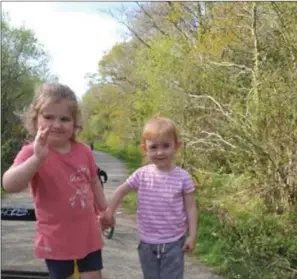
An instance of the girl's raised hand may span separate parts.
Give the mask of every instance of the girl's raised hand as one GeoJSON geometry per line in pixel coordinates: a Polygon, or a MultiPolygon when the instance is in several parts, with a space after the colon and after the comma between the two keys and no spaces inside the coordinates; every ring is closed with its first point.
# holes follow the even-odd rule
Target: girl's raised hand
{"type": "Polygon", "coordinates": [[[42,128],[39,128],[36,136],[34,142],[34,153],[37,158],[41,160],[44,160],[47,156],[49,151],[48,138],[50,127],[45,127],[47,128],[40,127],[42,128]]]}

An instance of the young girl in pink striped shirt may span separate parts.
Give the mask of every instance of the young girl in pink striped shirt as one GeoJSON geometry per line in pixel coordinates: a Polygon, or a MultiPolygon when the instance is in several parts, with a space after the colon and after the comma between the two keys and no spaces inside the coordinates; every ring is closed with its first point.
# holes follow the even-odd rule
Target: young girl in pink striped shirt
{"type": "Polygon", "coordinates": [[[178,136],[178,132],[174,122],[167,118],[157,116],[150,120],[144,127],[142,138],[142,147],[150,164],[142,167],[137,170],[127,179],[125,183],[118,187],[114,193],[104,217],[106,222],[111,221],[117,207],[125,195],[132,191],[137,191],[138,195],[137,212],[137,220],[138,232],[140,240],[138,247],[138,252],[144,279],[182,279],[184,271],[184,252],[194,249],[196,241],[197,213],[195,200],[194,187],[189,173],[185,170],[175,165],[174,160],[175,155],[181,144],[178,136]]]}

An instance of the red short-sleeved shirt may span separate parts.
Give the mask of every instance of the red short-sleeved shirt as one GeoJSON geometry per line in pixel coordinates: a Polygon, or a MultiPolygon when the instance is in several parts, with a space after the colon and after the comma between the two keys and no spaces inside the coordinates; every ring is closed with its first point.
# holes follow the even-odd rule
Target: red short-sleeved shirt
{"type": "MultiPolygon", "coordinates": [[[[30,183],[31,190],[33,197],[37,220],[36,224],[35,247],[35,253],[36,257],[50,259],[79,259],[84,257],[88,254],[103,247],[103,242],[101,230],[96,219],[96,214],[94,208],[94,198],[91,185],[91,181],[95,178],[97,166],[91,151],[87,145],[80,143],[72,143],[71,152],[66,154],[62,154],[50,149],[48,156],[42,164],[30,183]]],[[[25,161],[33,155],[33,145],[29,144],[24,146],[15,158],[14,165],[17,165],[25,161]]]]}

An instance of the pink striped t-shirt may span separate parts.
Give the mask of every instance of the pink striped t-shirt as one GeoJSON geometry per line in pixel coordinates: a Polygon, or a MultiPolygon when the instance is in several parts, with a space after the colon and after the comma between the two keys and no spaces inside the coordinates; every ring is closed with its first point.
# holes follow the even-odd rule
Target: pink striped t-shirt
{"type": "Polygon", "coordinates": [[[140,240],[147,243],[156,244],[170,243],[175,241],[185,234],[188,227],[187,216],[184,203],[183,194],[195,191],[192,180],[188,172],[182,168],[176,167],[168,172],[164,172],[157,170],[155,166],[151,164],[140,168],[133,173],[126,181],[129,186],[130,187],[138,192],[137,205],[137,223],[140,240]]]}

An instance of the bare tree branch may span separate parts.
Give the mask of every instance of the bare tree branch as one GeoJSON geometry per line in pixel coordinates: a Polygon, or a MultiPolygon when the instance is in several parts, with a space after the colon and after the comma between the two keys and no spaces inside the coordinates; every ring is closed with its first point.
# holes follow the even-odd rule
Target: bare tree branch
{"type": "Polygon", "coordinates": [[[155,21],[151,15],[145,10],[144,6],[139,4],[139,2],[136,2],[137,4],[143,12],[150,20],[150,22],[154,25],[152,26],[164,35],[164,36],[169,37],[169,35],[158,26],[157,25],[155,21]]]}
{"type": "Polygon", "coordinates": [[[242,70],[245,70],[249,72],[253,73],[253,69],[250,68],[245,65],[241,64],[239,64],[228,62],[222,62],[208,61],[210,64],[223,67],[233,67],[238,68],[242,70]]]}
{"type": "Polygon", "coordinates": [[[198,95],[188,94],[189,97],[195,98],[200,99],[198,98],[204,99],[205,99],[205,98],[210,100],[219,108],[220,112],[230,120],[234,122],[236,121],[226,112],[224,110],[222,107],[212,96],[208,95],[198,95]]]}
{"type": "Polygon", "coordinates": [[[224,139],[223,138],[220,134],[212,132],[208,132],[203,130],[201,133],[202,134],[206,134],[208,138],[209,137],[216,137],[220,141],[233,148],[236,148],[236,146],[235,146],[226,140],[224,139]]]}
{"type": "Polygon", "coordinates": [[[106,11],[101,11],[104,13],[109,15],[119,22],[120,23],[124,25],[140,42],[148,48],[150,49],[152,47],[142,39],[139,34],[137,34],[135,30],[128,25],[125,21],[121,20],[117,17],[115,16],[113,12],[109,9],[106,13],[106,11]]]}

